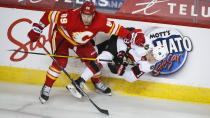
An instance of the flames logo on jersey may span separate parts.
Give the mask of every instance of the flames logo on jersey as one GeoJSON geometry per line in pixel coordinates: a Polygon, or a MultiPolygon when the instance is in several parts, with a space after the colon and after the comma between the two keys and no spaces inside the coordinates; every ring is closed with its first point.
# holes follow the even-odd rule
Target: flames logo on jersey
{"type": "Polygon", "coordinates": [[[191,39],[187,36],[185,36],[179,31],[175,29],[169,28],[152,28],[154,29],[150,29],[150,31],[147,31],[146,36],[147,40],[151,40],[154,45],[155,46],[159,45],[163,45],[166,47],[167,47],[169,54],[166,58],[155,64],[154,70],[160,72],[160,74],[168,74],[173,73],[180,69],[182,67],[186,60],[188,56],[188,52],[192,51],[193,46],[192,45],[191,39]]]}
{"type": "Polygon", "coordinates": [[[82,44],[84,44],[88,42],[91,38],[92,35],[93,37],[93,33],[89,31],[84,31],[86,32],[76,32],[72,33],[72,38],[73,38],[75,42],[82,44]]]}

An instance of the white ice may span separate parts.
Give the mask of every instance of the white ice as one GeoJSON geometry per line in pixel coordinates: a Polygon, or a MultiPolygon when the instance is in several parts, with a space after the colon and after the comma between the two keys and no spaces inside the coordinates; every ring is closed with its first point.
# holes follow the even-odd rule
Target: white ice
{"type": "Polygon", "coordinates": [[[84,98],[80,100],[73,97],[65,88],[61,88],[55,87],[51,90],[51,94],[49,101],[45,104],[41,104],[38,99],[40,92],[41,86],[36,86],[19,84],[15,84],[0,82],[0,118],[210,118],[210,105],[185,102],[181,102],[165,100],[156,99],[143,97],[135,97],[118,95],[114,93],[111,97],[96,93],[88,93],[91,99],[100,107],[104,109],[108,109],[110,114],[109,116],[102,114],[91,104],[87,98],[84,98]]]}

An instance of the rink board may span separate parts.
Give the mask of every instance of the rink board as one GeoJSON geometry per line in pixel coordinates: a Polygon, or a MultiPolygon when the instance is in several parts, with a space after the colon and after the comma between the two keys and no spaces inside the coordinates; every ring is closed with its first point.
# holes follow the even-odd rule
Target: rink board
{"type": "MultiPolygon", "coordinates": [[[[210,91],[209,68],[210,67],[208,50],[210,50],[209,46],[210,42],[209,37],[210,29],[198,27],[181,26],[177,25],[164,24],[148,22],[144,22],[136,20],[130,20],[114,18],[113,17],[109,20],[113,20],[125,27],[130,27],[141,28],[148,37],[152,33],[157,32],[156,28],[161,30],[172,29],[184,37],[188,37],[192,43],[192,50],[188,51],[183,64],[176,72],[162,76],[154,77],[148,74],[142,76],[138,81],[131,83],[125,81],[117,76],[112,74],[108,71],[104,70],[105,82],[110,85],[113,91],[122,94],[127,95],[142,96],[158,98],[205,103],[210,104],[210,91]]],[[[6,81],[16,83],[21,83],[38,85],[42,85],[45,80],[45,75],[48,68],[52,61],[49,57],[34,55],[26,55],[14,52],[8,52],[9,49],[20,49],[23,51],[28,51],[46,53],[45,51],[36,44],[29,44],[29,40],[27,36],[28,31],[30,30],[33,22],[38,22],[43,13],[42,11],[36,11],[17,9],[5,8],[1,8],[0,13],[7,14],[7,17],[1,17],[0,27],[1,25],[0,33],[1,37],[0,44],[0,81],[6,81]]],[[[78,60],[70,59],[67,68],[73,78],[77,78],[84,68],[84,65],[78,60]]],[[[42,40],[45,47],[50,51],[48,37],[50,33],[50,27],[47,27],[44,31],[42,36],[46,38],[42,39],[42,40]]],[[[60,78],[56,81],[55,86],[60,86],[64,87],[69,81],[63,73],[60,78]]],[[[107,38],[104,34],[98,34],[96,38],[100,41],[107,38]]],[[[180,47],[173,47],[173,40],[171,40],[170,44],[175,50],[180,47]]],[[[70,52],[71,57],[76,55],[74,53],[70,52]]],[[[89,82],[89,87],[93,88],[90,83],[89,82]]],[[[163,31],[159,31],[158,35],[163,31]]]]}
{"type": "MultiPolygon", "coordinates": [[[[206,104],[210,104],[210,90],[209,88],[205,88],[189,86],[178,85],[162,83],[153,82],[145,81],[137,81],[133,83],[126,82],[125,80],[117,78],[111,77],[104,77],[104,83],[110,86],[114,94],[128,95],[131,96],[140,96],[156,98],[161,99],[165,99],[178,101],[193,102],[206,104]]],[[[0,81],[2,81],[14,83],[20,83],[36,85],[43,85],[45,78],[46,71],[36,70],[32,69],[18,68],[14,67],[0,66],[0,73],[1,77],[0,81]]],[[[70,81],[64,73],[62,73],[53,86],[62,87],[65,89],[65,86],[69,84],[70,81]]],[[[92,92],[94,89],[93,84],[89,81],[88,80],[87,85],[92,92]]],[[[69,73],[74,80],[75,78],[79,77],[79,74],[71,73],[69,73]]]]}

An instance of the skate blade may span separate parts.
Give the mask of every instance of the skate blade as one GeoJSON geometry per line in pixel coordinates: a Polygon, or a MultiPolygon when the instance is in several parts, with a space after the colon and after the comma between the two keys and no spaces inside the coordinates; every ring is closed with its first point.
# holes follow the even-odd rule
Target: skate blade
{"type": "Polygon", "coordinates": [[[112,96],[112,93],[104,93],[101,91],[97,89],[94,91],[99,94],[103,94],[108,96],[112,96]]]}
{"type": "Polygon", "coordinates": [[[77,89],[69,86],[66,86],[67,90],[70,91],[73,96],[80,99],[82,98],[82,95],[76,90],[77,89]]]}
{"type": "Polygon", "coordinates": [[[39,97],[40,102],[43,104],[47,103],[46,102],[46,100],[41,97],[39,97]]]}

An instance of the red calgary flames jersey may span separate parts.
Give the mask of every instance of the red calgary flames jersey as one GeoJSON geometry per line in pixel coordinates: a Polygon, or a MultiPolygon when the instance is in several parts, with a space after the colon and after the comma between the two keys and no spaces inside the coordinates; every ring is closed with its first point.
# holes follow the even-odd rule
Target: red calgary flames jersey
{"type": "Polygon", "coordinates": [[[89,27],[85,26],[84,25],[81,19],[80,13],[80,9],[74,9],[76,10],[60,11],[53,11],[45,12],[45,13],[41,19],[40,22],[45,26],[46,26],[51,23],[55,23],[57,26],[58,30],[62,35],[65,39],[66,39],[72,44],[76,46],[77,45],[82,45],[86,43],[90,40],[93,39],[98,32],[104,32],[109,34],[112,35],[114,34],[119,36],[123,38],[125,38],[130,32],[120,25],[115,23],[112,21],[107,20],[107,18],[104,14],[97,12],[96,13],[92,23],[89,27]]]}

